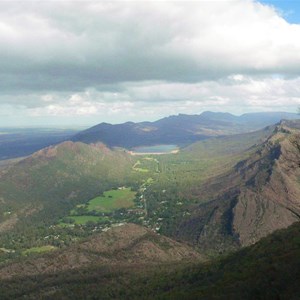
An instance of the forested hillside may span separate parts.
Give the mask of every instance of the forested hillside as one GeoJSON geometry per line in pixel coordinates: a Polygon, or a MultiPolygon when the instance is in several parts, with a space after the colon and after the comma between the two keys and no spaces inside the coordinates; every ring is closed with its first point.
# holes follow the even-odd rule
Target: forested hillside
{"type": "MultiPolygon", "coordinates": [[[[20,276],[0,281],[0,290],[2,299],[114,299],[231,299],[235,300],[243,299],[247,300],[258,299],[272,300],[277,299],[297,299],[300,292],[299,288],[300,240],[299,242],[300,226],[297,222],[287,229],[276,232],[252,246],[239,251],[224,258],[210,262],[202,263],[195,261],[191,264],[183,261],[179,263],[153,265],[137,264],[133,261],[128,266],[116,265],[115,267],[106,265],[96,265],[89,267],[84,267],[76,271],[72,270],[61,272],[58,267],[56,273],[27,276],[21,271],[20,276]]],[[[28,263],[24,262],[25,271],[28,263]]],[[[18,268],[22,269],[22,262],[18,268]]],[[[3,271],[8,271],[4,267],[3,271]]],[[[48,257],[44,256],[45,261],[48,257]]]]}
{"type": "Polygon", "coordinates": [[[50,231],[54,237],[62,232],[62,228],[54,229],[50,226],[56,224],[72,210],[78,204],[84,203],[107,190],[121,186],[128,185],[133,186],[134,183],[138,183],[140,179],[131,172],[131,168],[134,163],[133,157],[123,151],[112,151],[102,144],[88,145],[82,143],[64,142],[64,143],[46,148],[19,162],[2,170],[0,176],[0,197],[1,201],[0,212],[0,227],[2,246],[9,249],[29,248],[37,245],[37,240],[41,240],[39,236],[48,236],[50,231]]]}

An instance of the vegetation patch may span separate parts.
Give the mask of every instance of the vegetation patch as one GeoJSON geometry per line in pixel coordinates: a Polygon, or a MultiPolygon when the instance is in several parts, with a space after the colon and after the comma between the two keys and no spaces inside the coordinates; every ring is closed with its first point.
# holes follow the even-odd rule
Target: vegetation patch
{"type": "Polygon", "coordinates": [[[29,248],[29,249],[23,251],[22,254],[24,255],[28,255],[34,253],[42,253],[52,251],[56,249],[57,248],[51,245],[45,245],[45,246],[29,248]]]}
{"type": "Polygon", "coordinates": [[[149,169],[145,168],[141,168],[140,165],[141,167],[141,161],[139,160],[133,165],[132,169],[135,171],[145,173],[149,172],[149,169]]]}
{"type": "Polygon", "coordinates": [[[132,168],[133,170],[134,171],[144,173],[148,173],[150,172],[154,174],[159,173],[159,160],[155,158],[146,156],[147,157],[143,157],[134,164],[132,168]]]}
{"type": "Polygon", "coordinates": [[[88,223],[89,222],[98,223],[98,222],[106,220],[107,218],[99,216],[82,215],[80,216],[71,216],[64,219],[63,222],[60,223],[61,226],[70,226],[74,224],[80,225],[84,225],[88,223]]]}
{"type": "Polygon", "coordinates": [[[60,227],[70,228],[74,228],[74,225],[90,225],[94,224],[102,226],[110,224],[117,222],[125,221],[126,218],[131,217],[131,222],[134,215],[133,211],[137,213],[139,218],[141,209],[139,208],[135,208],[136,203],[136,192],[132,191],[131,188],[119,187],[118,189],[114,189],[104,192],[102,196],[99,196],[92,199],[85,204],[80,204],[70,211],[69,215],[63,218],[59,224],[60,227]],[[130,208],[134,208],[133,210],[126,210],[130,208]]]}
{"type": "Polygon", "coordinates": [[[87,209],[88,211],[105,212],[103,213],[111,212],[117,209],[125,208],[129,208],[134,206],[134,201],[136,192],[130,190],[132,189],[129,188],[120,188],[116,190],[105,191],[103,196],[99,196],[95,198],[90,200],[88,204],[87,209]]]}
{"type": "Polygon", "coordinates": [[[150,171],[148,169],[138,168],[133,169],[138,172],[147,173],[150,171]]]}

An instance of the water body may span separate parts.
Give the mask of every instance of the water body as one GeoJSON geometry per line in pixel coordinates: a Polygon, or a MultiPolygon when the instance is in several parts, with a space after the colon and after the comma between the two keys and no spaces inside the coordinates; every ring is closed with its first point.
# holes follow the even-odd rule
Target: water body
{"type": "Polygon", "coordinates": [[[133,151],[134,153],[141,154],[145,153],[146,154],[165,154],[170,153],[174,151],[178,151],[179,149],[177,145],[157,145],[153,146],[143,146],[134,148],[133,151]]]}

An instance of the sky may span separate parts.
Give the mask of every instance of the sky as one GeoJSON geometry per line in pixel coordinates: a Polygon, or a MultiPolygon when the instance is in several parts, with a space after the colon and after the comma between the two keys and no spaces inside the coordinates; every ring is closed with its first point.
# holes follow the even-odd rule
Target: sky
{"type": "Polygon", "coordinates": [[[90,126],[101,122],[120,123],[128,121],[154,120],[179,113],[198,114],[207,110],[229,112],[239,115],[247,112],[270,111],[283,111],[296,112],[300,102],[300,1],[256,1],[252,0],[186,1],[56,1],[0,1],[0,127],[27,126],[90,126]]]}
{"type": "Polygon", "coordinates": [[[284,19],[290,23],[295,24],[300,23],[300,1],[298,0],[288,0],[284,1],[280,0],[274,0],[272,1],[259,1],[263,4],[265,4],[273,6],[279,13],[284,19]]]}

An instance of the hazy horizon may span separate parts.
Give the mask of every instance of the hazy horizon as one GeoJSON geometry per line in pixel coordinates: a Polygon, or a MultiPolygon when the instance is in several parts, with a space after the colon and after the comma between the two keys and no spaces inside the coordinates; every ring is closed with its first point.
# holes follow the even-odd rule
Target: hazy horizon
{"type": "MultiPolygon", "coordinates": [[[[297,112],[277,111],[261,111],[251,112],[247,113],[247,112],[239,114],[235,114],[227,111],[204,111],[200,113],[195,113],[187,114],[179,112],[180,113],[170,115],[166,115],[161,118],[150,120],[145,119],[140,121],[127,120],[123,122],[107,122],[100,120],[99,121],[95,123],[79,124],[69,124],[65,125],[61,124],[45,124],[37,125],[5,126],[0,126],[0,129],[10,129],[8,128],[15,129],[58,129],[56,130],[62,129],[69,130],[67,129],[74,130],[83,130],[97,125],[101,123],[106,123],[114,125],[121,124],[128,122],[140,123],[141,122],[153,122],[166,118],[174,116],[185,115],[193,116],[194,115],[200,115],[207,112],[212,113],[230,114],[238,117],[243,115],[250,114],[276,113],[281,113],[285,114],[286,113],[290,114],[289,113],[297,115],[297,112]]],[[[300,119],[300,115],[298,113],[299,117],[300,119]]],[[[1,137],[1,133],[0,131],[0,135],[1,137]]]]}

